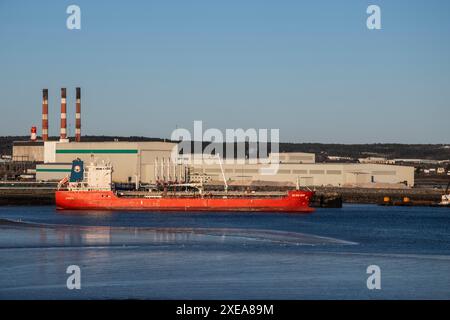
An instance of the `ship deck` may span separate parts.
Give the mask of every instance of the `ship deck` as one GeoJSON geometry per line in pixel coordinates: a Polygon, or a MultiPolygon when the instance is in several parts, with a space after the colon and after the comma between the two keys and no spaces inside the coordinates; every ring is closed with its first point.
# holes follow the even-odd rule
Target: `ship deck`
{"type": "Polygon", "coordinates": [[[190,198],[194,197],[215,198],[221,198],[225,197],[230,198],[281,198],[287,196],[287,192],[245,192],[231,191],[227,192],[221,191],[204,192],[201,195],[199,192],[185,191],[181,191],[173,192],[175,191],[159,192],[135,191],[118,191],[116,193],[118,197],[131,198],[190,198]]]}

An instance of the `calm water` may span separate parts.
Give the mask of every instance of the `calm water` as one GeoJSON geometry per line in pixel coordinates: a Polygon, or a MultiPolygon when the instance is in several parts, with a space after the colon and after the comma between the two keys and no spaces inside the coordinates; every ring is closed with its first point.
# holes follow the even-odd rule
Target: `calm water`
{"type": "Polygon", "coordinates": [[[239,213],[170,213],[166,214],[119,212],[114,213],[92,212],[88,215],[77,212],[58,212],[52,206],[32,207],[0,207],[0,219],[6,219],[0,226],[0,299],[109,299],[366,299],[450,299],[450,208],[399,208],[364,205],[348,205],[341,209],[320,209],[311,215],[239,213]],[[81,290],[68,290],[66,268],[70,265],[78,265],[81,269],[81,290]],[[381,290],[367,290],[368,265],[378,265],[381,269],[381,290]]]}

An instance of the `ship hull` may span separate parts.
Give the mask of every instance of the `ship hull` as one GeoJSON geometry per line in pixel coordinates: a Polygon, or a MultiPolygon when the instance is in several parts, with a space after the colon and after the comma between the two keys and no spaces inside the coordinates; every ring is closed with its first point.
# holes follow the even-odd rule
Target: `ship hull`
{"type": "Polygon", "coordinates": [[[136,197],[132,198],[126,197],[118,197],[113,191],[56,191],[56,205],[59,210],[118,210],[161,211],[189,211],[194,212],[198,211],[233,212],[284,212],[309,213],[315,210],[308,206],[313,193],[309,191],[290,191],[287,196],[276,198],[250,197],[230,197],[224,198],[192,197],[174,197],[144,198],[136,197]]]}

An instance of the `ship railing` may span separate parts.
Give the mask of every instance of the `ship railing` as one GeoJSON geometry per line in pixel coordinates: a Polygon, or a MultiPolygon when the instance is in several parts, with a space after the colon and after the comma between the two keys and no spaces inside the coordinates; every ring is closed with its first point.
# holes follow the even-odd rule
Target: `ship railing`
{"type": "MultiPolygon", "coordinates": [[[[91,186],[85,182],[79,182],[73,183],[74,182],[66,184],[65,183],[64,190],[73,191],[111,191],[111,187],[109,186],[99,187],[101,186],[91,186]]],[[[64,189],[60,189],[58,190],[62,190],[64,189]]]]}
{"type": "Polygon", "coordinates": [[[90,187],[84,187],[70,188],[70,187],[66,189],[69,191],[102,191],[111,191],[111,189],[110,188],[106,188],[90,187]]]}
{"type": "Polygon", "coordinates": [[[106,187],[94,187],[84,186],[82,187],[68,187],[67,190],[72,191],[107,191],[111,191],[111,189],[106,187]]]}
{"type": "Polygon", "coordinates": [[[268,191],[245,193],[247,192],[234,191],[230,191],[226,192],[222,191],[209,191],[205,193],[201,194],[197,192],[191,191],[180,191],[176,192],[172,191],[164,192],[160,191],[156,192],[136,191],[121,191],[116,194],[121,197],[138,197],[149,198],[178,197],[183,198],[187,197],[210,198],[225,198],[223,197],[232,198],[257,197],[270,198],[280,198],[286,196],[286,192],[268,191]]]}

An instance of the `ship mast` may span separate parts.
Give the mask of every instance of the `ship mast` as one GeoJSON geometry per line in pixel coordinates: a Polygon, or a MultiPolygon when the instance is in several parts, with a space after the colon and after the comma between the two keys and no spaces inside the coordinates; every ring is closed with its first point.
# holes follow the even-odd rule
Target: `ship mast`
{"type": "Polygon", "coordinates": [[[224,183],[224,189],[227,194],[228,188],[228,186],[225,175],[222,163],[219,152],[217,155],[217,156],[219,163],[223,179],[224,183]]]}

